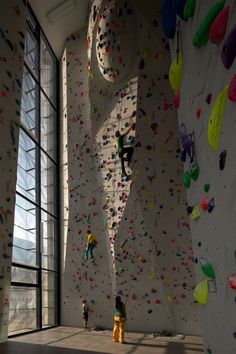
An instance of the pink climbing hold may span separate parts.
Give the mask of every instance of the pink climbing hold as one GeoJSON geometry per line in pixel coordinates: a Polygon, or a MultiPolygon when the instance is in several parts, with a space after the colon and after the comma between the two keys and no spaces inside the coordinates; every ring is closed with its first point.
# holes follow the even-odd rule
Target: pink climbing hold
{"type": "Polygon", "coordinates": [[[231,289],[236,290],[236,274],[232,274],[232,275],[228,277],[228,284],[231,289]]]}
{"type": "Polygon", "coordinates": [[[222,41],[224,37],[226,32],[229,15],[230,10],[230,6],[228,5],[227,4],[217,17],[213,23],[211,27],[209,36],[210,40],[213,44],[218,44],[222,41]]]}
{"type": "Polygon", "coordinates": [[[180,91],[177,91],[174,98],[174,107],[178,109],[180,105],[180,91]]]}
{"type": "Polygon", "coordinates": [[[228,93],[228,98],[232,101],[236,102],[236,75],[235,73],[230,83],[228,93]]]}

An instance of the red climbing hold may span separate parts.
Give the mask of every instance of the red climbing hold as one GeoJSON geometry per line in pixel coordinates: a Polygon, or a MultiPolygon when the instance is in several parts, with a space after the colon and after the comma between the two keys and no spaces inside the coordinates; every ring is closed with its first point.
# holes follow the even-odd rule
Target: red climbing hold
{"type": "Polygon", "coordinates": [[[235,73],[230,83],[228,93],[228,98],[232,101],[236,102],[236,75],[235,73]]]}
{"type": "Polygon", "coordinates": [[[196,115],[198,119],[200,118],[202,110],[203,109],[199,108],[196,110],[196,115]]]}
{"type": "Polygon", "coordinates": [[[213,44],[217,44],[221,42],[222,41],[224,37],[226,32],[229,15],[230,9],[229,5],[226,5],[224,8],[217,17],[213,23],[211,27],[209,36],[210,40],[213,44]]]}

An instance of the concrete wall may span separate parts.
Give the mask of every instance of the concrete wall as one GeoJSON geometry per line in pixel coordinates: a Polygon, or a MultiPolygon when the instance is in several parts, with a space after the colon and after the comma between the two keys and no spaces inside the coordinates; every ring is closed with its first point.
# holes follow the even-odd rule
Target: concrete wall
{"type": "Polygon", "coordinates": [[[64,165],[68,178],[65,194],[65,203],[63,252],[65,259],[62,277],[62,324],[67,325],[82,325],[81,303],[83,298],[87,298],[92,311],[90,325],[113,327],[113,297],[119,293],[126,304],[129,319],[127,325],[129,330],[156,331],[164,329],[183,333],[200,334],[198,307],[191,294],[196,283],[195,278],[191,237],[188,218],[186,193],[182,185],[183,167],[179,157],[177,114],[173,106],[173,95],[168,82],[170,55],[168,42],[164,37],[161,26],[160,4],[154,1],[114,1],[112,10],[105,2],[93,1],[87,37],[88,61],[85,44],[86,29],[68,39],[62,63],[64,70],[64,102],[63,106],[64,128],[64,165]],[[115,133],[118,129],[124,132],[135,121],[136,129],[129,134],[135,138],[132,165],[127,171],[131,178],[127,181],[122,181],[120,162],[115,149],[115,133]],[[86,231],[90,225],[99,242],[95,252],[96,266],[85,260],[86,231]]]}
{"type": "Polygon", "coordinates": [[[22,1],[13,0],[5,2],[1,8],[0,19],[0,63],[1,67],[0,74],[0,169],[1,177],[0,200],[0,253],[1,257],[0,268],[0,341],[6,341],[8,333],[8,315],[12,249],[14,216],[16,177],[19,125],[20,115],[21,85],[23,66],[23,60],[25,24],[25,7],[22,1]]]}
{"type": "MultiPolygon", "coordinates": [[[[209,293],[207,305],[198,304],[201,315],[202,331],[204,337],[206,353],[235,353],[236,349],[235,332],[235,291],[229,288],[227,279],[231,274],[235,273],[236,267],[235,251],[236,247],[235,228],[236,213],[235,204],[235,183],[236,179],[235,156],[235,118],[236,106],[235,102],[227,101],[218,149],[214,152],[208,144],[208,124],[211,111],[218,94],[230,81],[235,72],[236,60],[228,71],[221,62],[221,52],[224,41],[217,45],[210,42],[200,48],[192,46],[192,38],[196,30],[215,1],[197,1],[194,17],[186,22],[180,21],[180,44],[183,55],[183,74],[181,86],[181,101],[178,113],[179,124],[185,122],[188,132],[194,131],[197,160],[200,166],[200,175],[197,181],[192,183],[188,191],[188,204],[192,206],[198,205],[201,216],[199,220],[195,222],[190,219],[191,234],[193,245],[194,256],[196,263],[197,283],[207,277],[202,273],[199,258],[206,257],[216,272],[216,292],[209,293]],[[200,208],[201,199],[206,196],[214,198],[215,208],[211,213],[205,212],[200,208]],[[223,149],[227,151],[225,168],[220,171],[219,162],[219,156],[223,149]],[[207,182],[211,185],[208,193],[204,193],[204,186],[207,182]]],[[[230,14],[226,33],[226,37],[236,22],[235,1],[226,1],[230,6],[230,14]]],[[[173,59],[175,57],[176,39],[170,41],[173,59]]],[[[190,169],[189,158],[185,163],[185,170],[190,169]]]]}

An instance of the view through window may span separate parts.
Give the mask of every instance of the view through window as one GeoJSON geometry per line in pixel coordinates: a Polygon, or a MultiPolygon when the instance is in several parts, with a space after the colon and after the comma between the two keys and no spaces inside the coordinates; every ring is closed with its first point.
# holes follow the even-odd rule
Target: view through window
{"type": "Polygon", "coordinates": [[[23,74],[18,160],[13,247],[9,320],[9,335],[55,326],[58,322],[57,314],[58,280],[58,177],[57,148],[58,125],[57,96],[57,61],[32,11],[27,9],[27,28],[25,40],[25,62],[23,74]]]}

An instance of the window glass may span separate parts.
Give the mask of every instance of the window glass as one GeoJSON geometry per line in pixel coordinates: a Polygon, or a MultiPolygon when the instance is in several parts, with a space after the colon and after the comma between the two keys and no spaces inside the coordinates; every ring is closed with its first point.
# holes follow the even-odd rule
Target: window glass
{"type": "Polygon", "coordinates": [[[43,152],[41,152],[41,207],[49,212],[54,215],[56,211],[55,204],[55,187],[56,189],[55,180],[55,165],[49,157],[43,152]]]}
{"type": "Polygon", "coordinates": [[[13,262],[14,262],[26,265],[35,266],[37,265],[37,251],[36,228],[36,207],[25,199],[16,194],[15,215],[14,229],[13,240],[13,262]]]}
{"type": "Polygon", "coordinates": [[[33,136],[36,137],[36,127],[37,121],[36,123],[37,115],[37,101],[38,87],[35,82],[32,76],[26,68],[24,68],[23,75],[22,91],[21,110],[21,115],[20,119],[22,124],[26,127],[33,136]]]}
{"type": "Polygon", "coordinates": [[[55,58],[51,52],[51,51],[44,38],[41,38],[40,47],[41,56],[40,61],[40,76],[42,89],[43,89],[47,96],[55,106],[56,100],[56,67],[55,58]]]}
{"type": "Polygon", "coordinates": [[[16,190],[22,194],[26,197],[35,202],[36,194],[36,148],[35,144],[22,129],[20,129],[19,140],[18,160],[17,173],[17,183],[16,190]]]}
{"type": "Polygon", "coordinates": [[[41,117],[41,145],[44,150],[55,160],[56,156],[56,145],[55,147],[56,131],[55,127],[56,119],[56,112],[51,105],[46,97],[42,92],[41,95],[41,111],[40,109],[41,117]]]}
{"type": "Polygon", "coordinates": [[[37,284],[37,271],[14,266],[13,268],[12,266],[11,281],[13,282],[26,283],[33,284],[37,284]]]}
{"type": "Polygon", "coordinates": [[[29,27],[28,27],[26,31],[25,40],[25,61],[30,68],[34,73],[37,77],[38,65],[38,46],[37,41],[33,33],[29,27]]]}
{"type": "Polygon", "coordinates": [[[56,262],[57,258],[56,256],[55,241],[55,221],[54,217],[53,217],[47,213],[42,211],[41,214],[41,233],[42,255],[42,268],[47,269],[54,270],[56,266],[56,262]]]}
{"type": "Polygon", "coordinates": [[[9,320],[9,326],[8,328],[9,334],[16,334],[32,330],[37,329],[37,289],[18,286],[20,287],[11,286],[10,293],[10,297],[9,320]]]}

